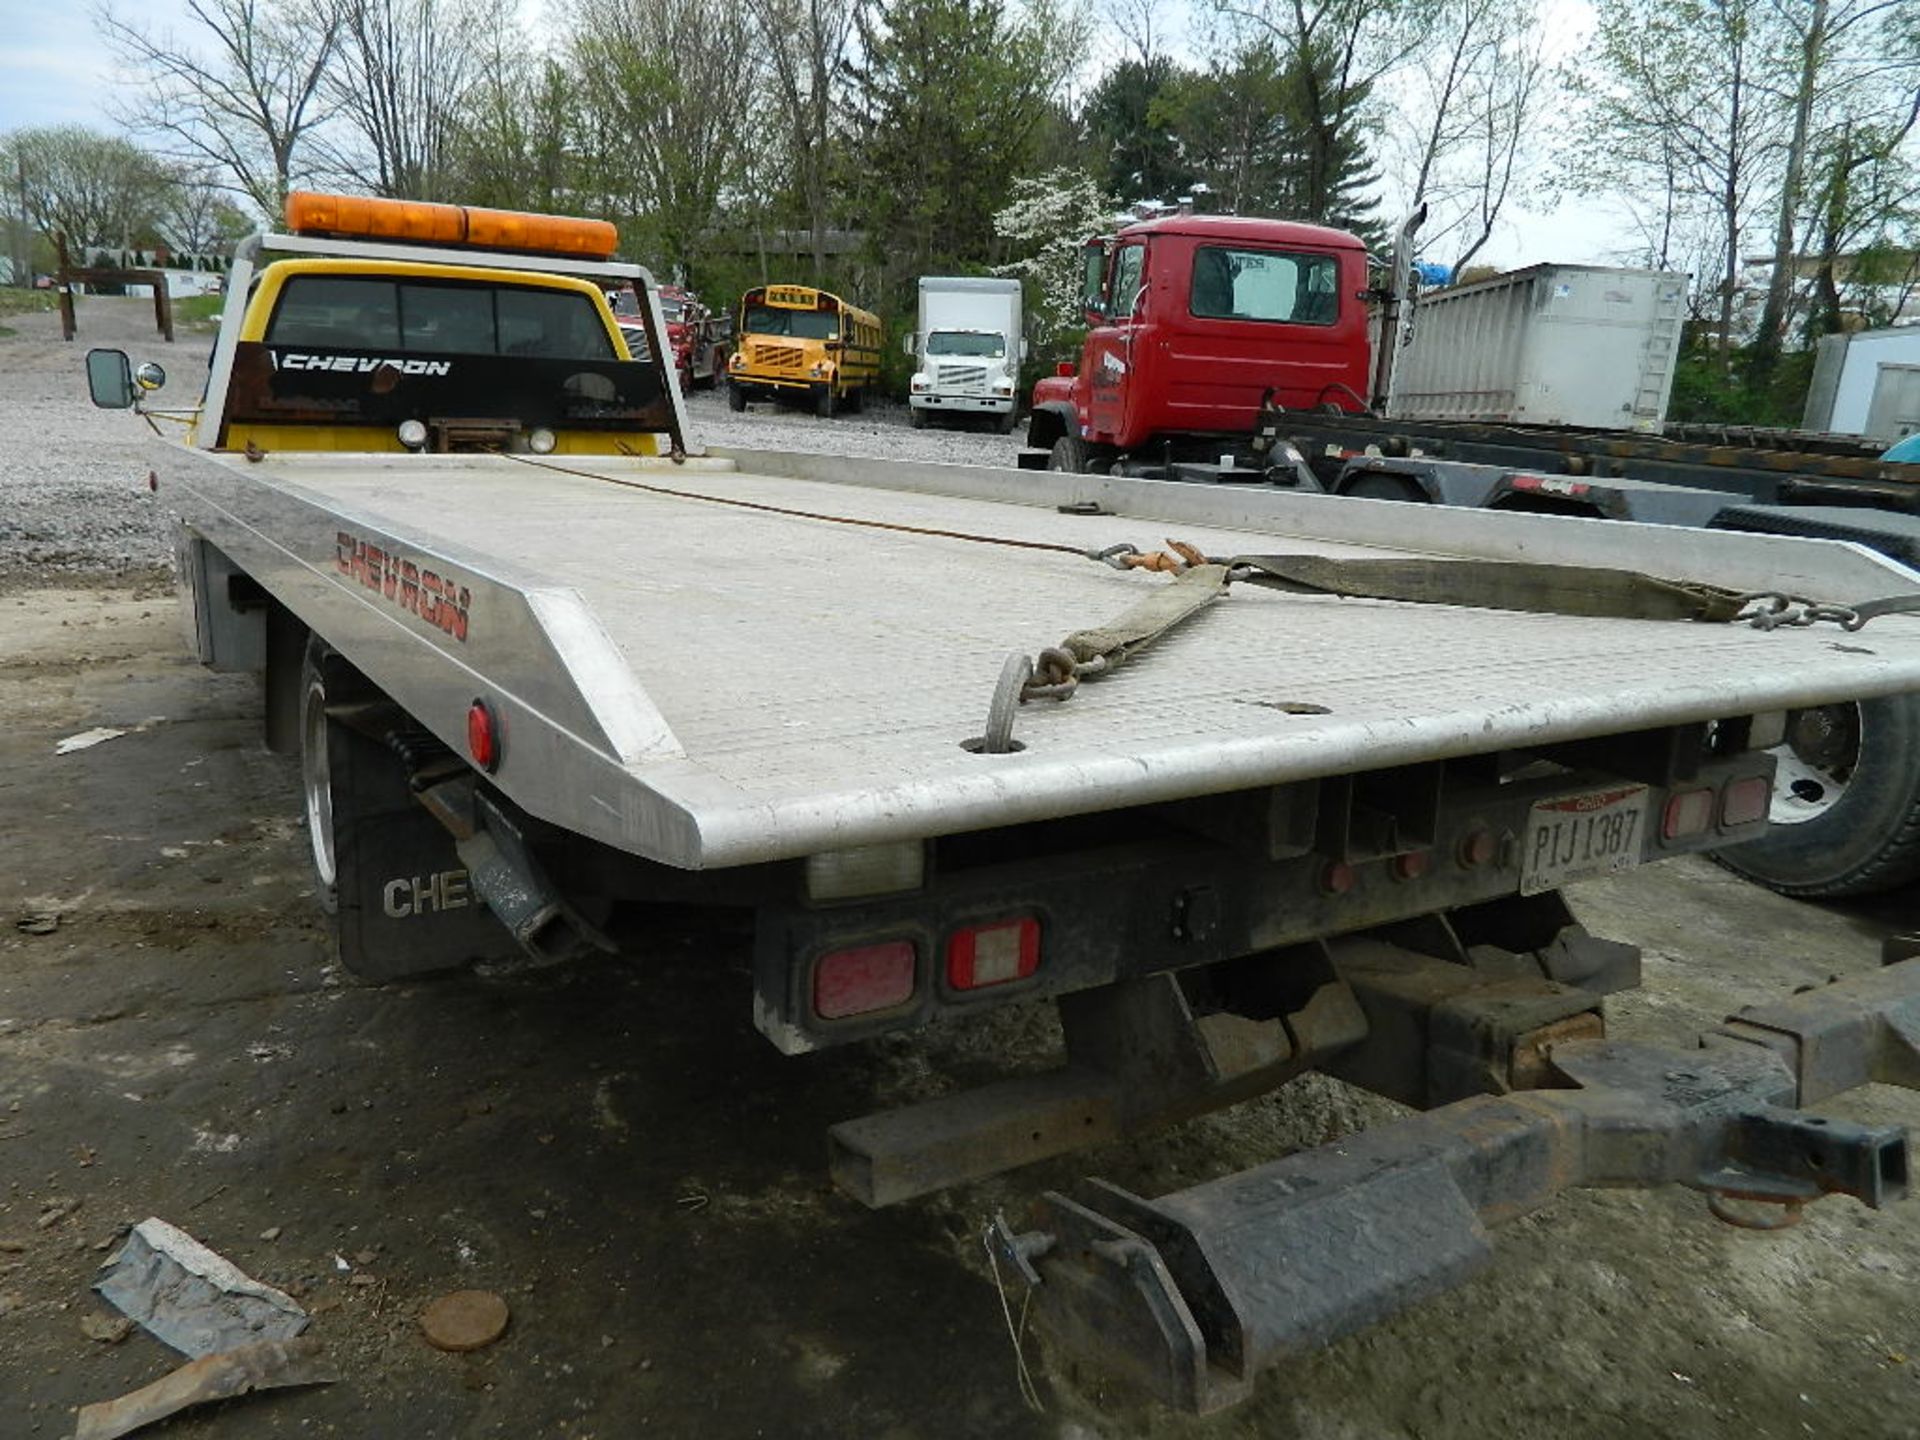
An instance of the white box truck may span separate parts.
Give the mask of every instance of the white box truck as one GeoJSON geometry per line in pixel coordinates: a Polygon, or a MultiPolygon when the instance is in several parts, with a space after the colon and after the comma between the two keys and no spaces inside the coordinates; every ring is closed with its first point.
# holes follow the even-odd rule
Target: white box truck
{"type": "Polygon", "coordinates": [[[912,423],[917,429],[959,414],[984,414],[996,417],[1003,433],[1012,430],[1016,419],[1020,361],[1024,358],[1021,285],[1014,279],[974,277],[920,277],[916,330],[904,339],[903,351],[917,359],[909,396],[912,423]]]}

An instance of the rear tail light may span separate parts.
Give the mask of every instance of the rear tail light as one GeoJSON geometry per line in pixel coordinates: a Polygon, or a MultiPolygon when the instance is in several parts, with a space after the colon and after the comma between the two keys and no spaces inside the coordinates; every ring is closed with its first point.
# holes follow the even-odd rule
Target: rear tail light
{"type": "Polygon", "coordinates": [[[902,940],[835,951],[821,956],[814,967],[813,1008],[821,1019],[832,1020],[881,1011],[902,1005],[913,997],[916,986],[916,954],[913,942],[902,940]]]}
{"type": "Polygon", "coordinates": [[[1768,777],[1754,776],[1735,780],[1727,786],[1722,800],[1721,823],[1723,827],[1731,828],[1754,823],[1767,817],[1771,803],[1772,785],[1768,777]]]}
{"type": "Polygon", "coordinates": [[[969,990],[1008,983],[1031,976],[1037,970],[1040,953],[1040,926],[1036,918],[1025,918],[961,929],[952,934],[947,946],[947,975],[950,986],[957,990],[969,990]]]}
{"type": "Polygon", "coordinates": [[[1674,793],[1668,800],[1664,810],[1662,834],[1666,840],[1675,840],[1705,833],[1713,823],[1716,801],[1714,791],[1707,789],[1693,789],[1674,793]]]}

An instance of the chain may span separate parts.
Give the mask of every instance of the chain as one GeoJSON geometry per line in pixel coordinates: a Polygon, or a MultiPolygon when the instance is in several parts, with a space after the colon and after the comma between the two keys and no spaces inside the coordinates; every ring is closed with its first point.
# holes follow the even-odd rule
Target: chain
{"type": "Polygon", "coordinates": [[[1759,630],[1770,631],[1785,627],[1807,627],[1823,622],[1831,622],[1850,632],[1862,629],[1869,619],[1850,606],[1816,601],[1782,592],[1753,592],[1740,597],[1741,609],[1735,618],[1736,623],[1744,622],[1759,630]]]}

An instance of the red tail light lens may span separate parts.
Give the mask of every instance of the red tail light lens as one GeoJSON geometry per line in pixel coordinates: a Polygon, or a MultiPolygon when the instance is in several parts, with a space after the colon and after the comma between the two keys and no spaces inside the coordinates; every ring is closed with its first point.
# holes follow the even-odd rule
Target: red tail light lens
{"type": "Polygon", "coordinates": [[[467,732],[470,754],[475,764],[486,773],[495,772],[499,762],[499,747],[494,718],[490,708],[484,700],[476,699],[471,703],[467,719],[467,732]]]}
{"type": "Polygon", "coordinates": [[[1668,841],[1703,834],[1713,823],[1716,796],[1710,789],[1694,789],[1675,793],[1668,799],[1663,816],[1663,835],[1668,841]]]}
{"type": "Polygon", "coordinates": [[[836,951],[821,956],[814,967],[813,1006],[819,1018],[830,1020],[886,1010],[908,1002],[915,992],[916,954],[913,942],[903,940],[836,951]]]}
{"type": "Polygon", "coordinates": [[[1073,362],[1062,361],[1057,363],[1055,373],[1058,378],[1074,378],[1077,374],[1078,365],[1073,362]]]}
{"type": "Polygon", "coordinates": [[[1722,801],[1721,826],[1730,828],[1754,823],[1767,817],[1770,809],[1772,787],[1768,778],[1756,776],[1735,780],[1727,786],[1722,801]]]}
{"type": "Polygon", "coordinates": [[[969,990],[1008,983],[1031,976],[1038,968],[1040,953],[1040,925],[1035,918],[1025,918],[956,930],[947,944],[947,972],[949,984],[956,990],[969,990]]]}

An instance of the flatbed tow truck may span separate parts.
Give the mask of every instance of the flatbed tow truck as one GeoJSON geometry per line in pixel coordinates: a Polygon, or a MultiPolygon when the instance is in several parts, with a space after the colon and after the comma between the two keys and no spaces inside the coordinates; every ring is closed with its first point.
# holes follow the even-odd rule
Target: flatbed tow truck
{"type": "MultiPolygon", "coordinates": [[[[827,1150],[838,1183],[878,1207],[1235,1103],[1318,1068],[1416,1107],[1412,1118],[1157,1199],[1092,1180],[988,1231],[999,1263],[1023,1276],[1050,1341],[1177,1407],[1211,1411],[1246,1395],[1263,1369],[1445,1289],[1488,1259],[1488,1228],[1576,1185],[1692,1185],[1724,1216],[1780,1224],[1829,1192],[1882,1206],[1907,1190],[1907,1135],[1802,1110],[1869,1079],[1920,1086],[1920,961],[1745,1011],[1686,1051],[1610,1038],[1602,997],[1638,982],[1638,951],[1586,933],[1559,894],[1569,881],[1763,835],[1780,724],[1789,709],[1920,689],[1920,576],[1881,555],[1840,543],[1516,514],[1337,505],[1282,491],[696,447],[662,360],[629,360],[603,292],[637,285],[653,358],[667,356],[655,287],[603,223],[296,194],[285,233],[254,236],[237,253],[207,390],[154,484],[181,521],[181,574],[205,662],[263,674],[267,744],[299,753],[316,873],[345,964],[372,981],[451,967],[550,964],[638,945],[662,905],[723,906],[753,922],[753,1020],[793,1055],[1042,1000],[1057,1005],[1065,1044],[1057,1067],[834,1126],[827,1150]]],[[[165,378],[114,350],[87,357],[95,401],[124,408],[165,378]]]]}

